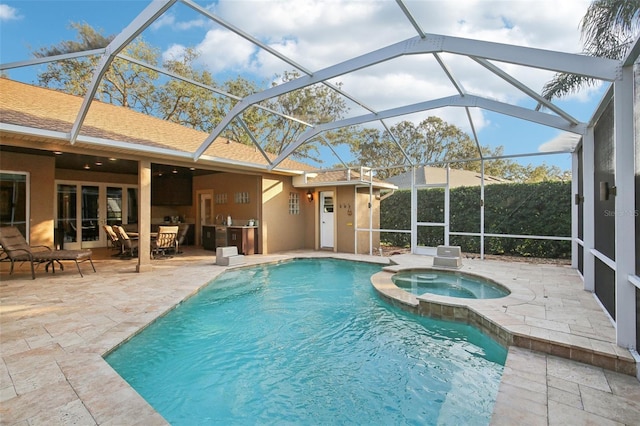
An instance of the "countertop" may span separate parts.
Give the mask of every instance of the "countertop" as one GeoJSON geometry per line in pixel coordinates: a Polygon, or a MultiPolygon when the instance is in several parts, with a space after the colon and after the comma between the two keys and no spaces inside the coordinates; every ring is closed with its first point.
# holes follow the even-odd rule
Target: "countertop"
{"type": "Polygon", "coordinates": [[[229,225],[231,226],[216,224],[210,224],[206,225],[203,225],[209,227],[214,227],[219,228],[217,227],[230,228],[258,228],[258,226],[254,225],[253,226],[245,225],[229,225]]]}

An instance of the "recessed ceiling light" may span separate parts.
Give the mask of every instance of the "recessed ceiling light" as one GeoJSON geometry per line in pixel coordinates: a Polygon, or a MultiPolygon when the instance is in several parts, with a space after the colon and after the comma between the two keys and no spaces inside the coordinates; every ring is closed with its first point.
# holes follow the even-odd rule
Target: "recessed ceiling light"
{"type": "Polygon", "coordinates": [[[56,155],[60,155],[64,153],[61,151],[54,151],[52,152],[56,155]]]}
{"type": "Polygon", "coordinates": [[[116,161],[117,159],[113,157],[111,157],[110,156],[109,161],[116,161]]]}
{"type": "Polygon", "coordinates": [[[83,168],[86,170],[89,170],[90,168],[91,167],[87,164],[85,164],[83,168]]]}
{"type": "Polygon", "coordinates": [[[195,167],[190,167],[189,170],[194,171],[196,170],[195,167]]]}
{"type": "Polygon", "coordinates": [[[103,164],[102,162],[98,161],[94,163],[96,164],[94,165],[98,166],[102,166],[103,164]]]}
{"type": "Polygon", "coordinates": [[[178,170],[174,168],[172,171],[172,173],[177,174],[178,172],[178,170]]]}

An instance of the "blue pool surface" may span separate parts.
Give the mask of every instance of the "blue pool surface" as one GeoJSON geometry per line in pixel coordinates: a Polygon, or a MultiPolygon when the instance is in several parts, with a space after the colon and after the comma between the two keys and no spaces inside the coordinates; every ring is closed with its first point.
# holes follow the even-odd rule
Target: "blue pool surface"
{"type": "Polygon", "coordinates": [[[396,273],[391,277],[395,285],[415,295],[421,295],[427,293],[460,298],[483,299],[497,298],[504,297],[510,294],[508,290],[497,284],[480,278],[466,275],[456,272],[451,272],[431,270],[423,270],[419,271],[408,271],[396,273]]]}
{"type": "Polygon", "coordinates": [[[107,356],[106,361],[172,425],[234,424],[392,424],[485,425],[489,423],[506,356],[506,349],[470,326],[418,317],[390,306],[377,297],[370,283],[370,277],[382,268],[378,265],[327,259],[309,259],[228,271],[107,356]]]}

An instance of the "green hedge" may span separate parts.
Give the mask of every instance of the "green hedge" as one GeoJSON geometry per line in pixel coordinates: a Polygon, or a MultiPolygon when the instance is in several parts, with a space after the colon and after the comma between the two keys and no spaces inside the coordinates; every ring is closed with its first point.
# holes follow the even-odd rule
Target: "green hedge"
{"type": "MultiPolygon", "coordinates": [[[[531,184],[495,184],[485,186],[485,233],[496,234],[510,234],[570,237],[571,233],[571,182],[543,182],[531,184]]],[[[552,258],[571,258],[571,245],[569,241],[560,241],[495,237],[485,237],[485,253],[552,258]]],[[[480,187],[459,187],[450,190],[450,232],[480,232],[480,187]]],[[[410,216],[411,194],[410,190],[399,190],[381,202],[381,228],[387,229],[410,230],[410,216]]],[[[421,189],[418,193],[418,222],[443,222],[444,190],[440,188],[421,189]]],[[[434,246],[444,243],[441,228],[432,229],[421,227],[418,234],[419,245],[434,246]]],[[[460,245],[465,252],[480,253],[480,238],[467,236],[450,236],[450,245],[460,245]]],[[[381,233],[381,242],[391,246],[410,247],[410,234],[381,233]]]]}

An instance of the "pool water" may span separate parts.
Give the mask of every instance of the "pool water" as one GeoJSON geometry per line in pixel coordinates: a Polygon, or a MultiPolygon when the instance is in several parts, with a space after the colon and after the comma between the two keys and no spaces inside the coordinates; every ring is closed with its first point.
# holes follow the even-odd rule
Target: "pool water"
{"type": "Polygon", "coordinates": [[[449,273],[445,272],[429,270],[413,271],[400,272],[392,276],[392,280],[395,285],[415,295],[421,295],[427,293],[460,298],[485,299],[505,297],[511,293],[508,290],[490,281],[454,272],[449,273]]]}
{"type": "Polygon", "coordinates": [[[162,415],[173,425],[219,424],[440,424],[470,424],[485,425],[489,423],[506,355],[505,349],[472,327],[415,316],[392,307],[377,297],[370,283],[370,276],[382,269],[379,265],[328,259],[311,259],[226,271],[197,294],[181,304],[106,357],[108,363],[162,415]]]}

